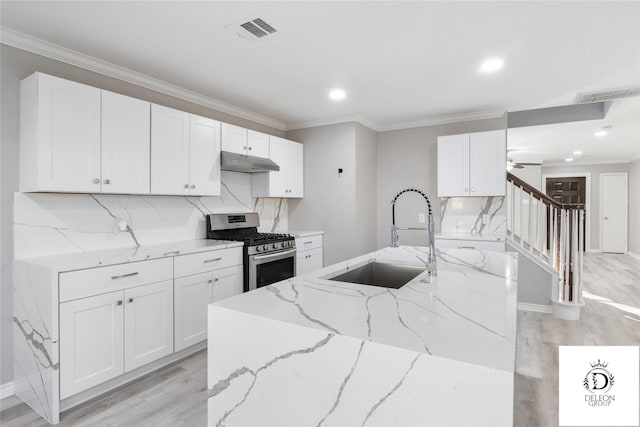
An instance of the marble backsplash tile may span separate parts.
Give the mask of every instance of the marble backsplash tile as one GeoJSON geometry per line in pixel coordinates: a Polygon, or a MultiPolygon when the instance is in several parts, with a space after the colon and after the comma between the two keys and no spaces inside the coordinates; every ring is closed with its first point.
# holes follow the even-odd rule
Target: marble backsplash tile
{"type": "Polygon", "coordinates": [[[249,174],[222,171],[222,194],[218,197],[160,196],[83,194],[31,193],[14,193],[14,237],[16,258],[156,244],[174,241],[200,239],[205,238],[205,215],[211,213],[248,212],[259,211],[261,224],[259,230],[269,232],[287,232],[288,204],[287,199],[251,198],[251,179],[249,174]]]}
{"type": "Polygon", "coordinates": [[[454,197],[441,199],[441,234],[468,234],[472,236],[500,237],[503,238],[506,236],[506,226],[507,214],[506,199],[503,197],[454,197]]]}

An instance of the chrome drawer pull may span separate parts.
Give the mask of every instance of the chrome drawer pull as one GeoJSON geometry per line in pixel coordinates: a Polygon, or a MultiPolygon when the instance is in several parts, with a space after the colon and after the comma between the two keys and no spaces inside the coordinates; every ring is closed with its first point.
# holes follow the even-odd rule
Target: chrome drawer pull
{"type": "Polygon", "coordinates": [[[111,276],[111,279],[114,280],[129,277],[135,276],[139,274],[138,272],[132,272],[134,273],[130,273],[116,276],[111,276]]]}
{"type": "Polygon", "coordinates": [[[164,256],[175,255],[179,255],[180,251],[178,250],[174,251],[166,252],[162,255],[164,256]]]}
{"type": "Polygon", "coordinates": [[[472,246],[458,246],[459,249],[476,249],[476,247],[472,246]]]}
{"type": "Polygon", "coordinates": [[[222,258],[220,257],[217,258],[205,260],[203,262],[205,263],[214,262],[222,260],[222,258]]]}
{"type": "Polygon", "coordinates": [[[122,305],[123,303],[123,301],[122,300],[118,300],[116,304],[118,306],[122,305]]]}
{"type": "Polygon", "coordinates": [[[303,243],[306,244],[304,245],[309,244],[313,243],[313,241],[308,241],[303,243]]]}

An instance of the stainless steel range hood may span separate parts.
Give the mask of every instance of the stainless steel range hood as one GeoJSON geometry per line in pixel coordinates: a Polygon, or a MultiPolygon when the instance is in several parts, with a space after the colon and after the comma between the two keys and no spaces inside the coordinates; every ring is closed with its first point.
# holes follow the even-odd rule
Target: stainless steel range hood
{"type": "Polygon", "coordinates": [[[229,171],[253,173],[275,171],[279,171],[280,167],[276,163],[269,159],[260,157],[239,154],[226,151],[221,151],[221,169],[229,171]]]}

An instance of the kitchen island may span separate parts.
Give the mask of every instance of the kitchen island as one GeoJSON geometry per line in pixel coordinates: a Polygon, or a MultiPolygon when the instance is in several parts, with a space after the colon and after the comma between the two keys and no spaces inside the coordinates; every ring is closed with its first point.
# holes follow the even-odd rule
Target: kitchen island
{"type": "Polygon", "coordinates": [[[438,277],[422,273],[400,288],[394,289],[341,282],[327,279],[373,261],[421,266],[426,258],[426,249],[415,247],[387,248],[219,302],[209,306],[208,401],[208,425],[511,425],[513,416],[513,381],[515,358],[517,273],[517,255],[508,253],[455,249],[438,252],[438,277]]]}

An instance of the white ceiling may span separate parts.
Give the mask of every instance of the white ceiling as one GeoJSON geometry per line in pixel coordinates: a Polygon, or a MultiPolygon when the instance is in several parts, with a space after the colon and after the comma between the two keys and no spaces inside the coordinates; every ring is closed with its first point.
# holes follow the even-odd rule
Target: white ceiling
{"type": "Polygon", "coordinates": [[[640,158],[640,97],[635,97],[613,101],[604,119],[548,125],[514,128],[508,130],[508,157],[517,162],[541,162],[545,165],[560,164],[568,164],[564,159],[569,158],[575,159],[571,164],[624,163],[640,158]],[[612,126],[607,130],[607,135],[599,137],[594,134],[606,126],[612,126]],[[574,155],[573,151],[582,151],[582,155],[574,155]]]}
{"type": "Polygon", "coordinates": [[[286,129],[356,119],[378,130],[415,126],[430,123],[501,115],[505,112],[573,103],[577,92],[606,89],[640,84],[640,2],[418,2],[241,2],[94,2],[1,1],[2,26],[84,54],[274,119],[286,129]],[[280,30],[278,35],[252,41],[240,38],[224,28],[257,17],[263,18],[280,30]],[[492,75],[478,73],[482,60],[493,55],[505,58],[504,70],[492,75]],[[347,90],[347,99],[337,104],[329,100],[326,93],[335,86],[347,90]]]}

